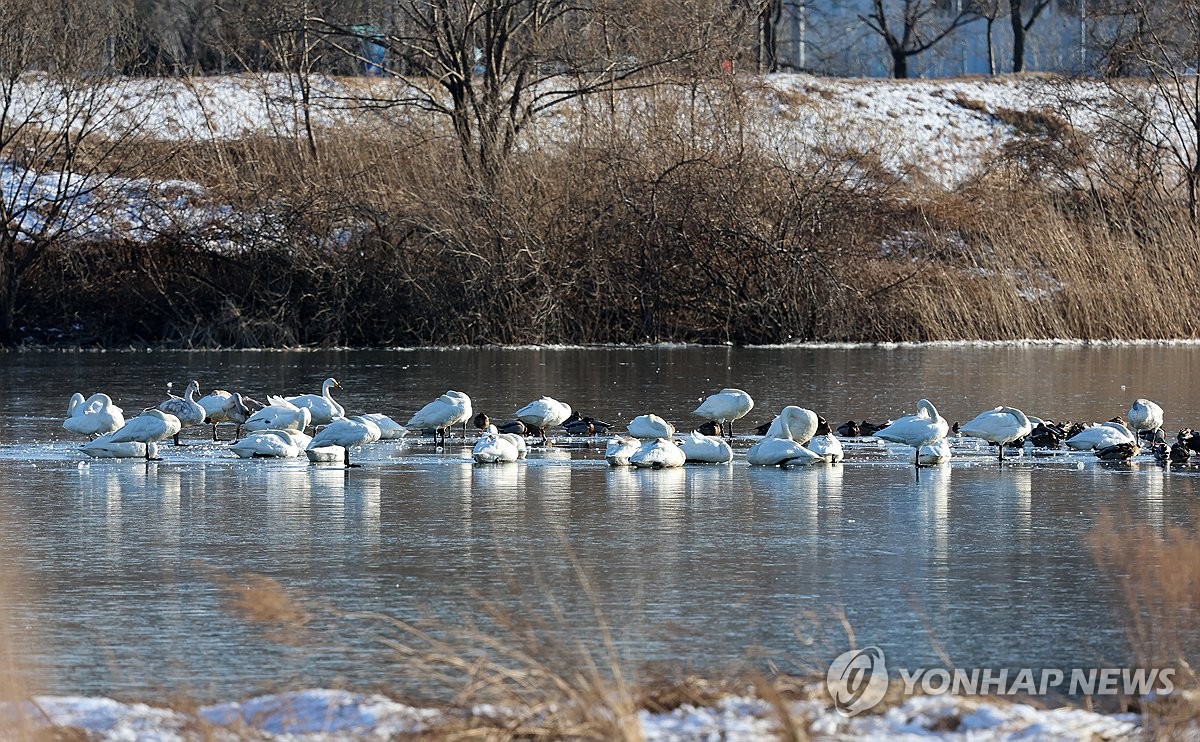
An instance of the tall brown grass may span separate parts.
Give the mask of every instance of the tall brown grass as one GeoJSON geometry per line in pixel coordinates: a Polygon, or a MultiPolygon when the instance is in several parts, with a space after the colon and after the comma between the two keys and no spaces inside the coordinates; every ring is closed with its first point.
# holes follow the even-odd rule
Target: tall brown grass
{"type": "MultiPolygon", "coordinates": [[[[0,573],[0,703],[24,703],[25,711],[36,714],[38,710],[31,697],[39,685],[36,669],[31,664],[32,652],[36,639],[14,609],[28,596],[28,588],[17,567],[21,563],[12,546],[0,539],[0,562],[6,566],[0,573]]],[[[15,740],[39,739],[46,732],[41,719],[18,714],[5,729],[0,729],[0,738],[15,740]]],[[[4,518],[0,515],[0,526],[4,526],[4,518]]]]}
{"type": "Polygon", "coordinates": [[[648,92],[613,109],[593,100],[571,111],[560,137],[533,138],[486,189],[471,180],[447,134],[428,120],[383,120],[372,132],[337,127],[319,132],[319,160],[293,139],[263,136],[228,142],[138,145],[156,151],[149,175],[200,180],[216,204],[232,204],[240,218],[178,226],[149,244],[49,245],[32,274],[19,314],[27,326],[83,326],[68,339],[83,344],[158,342],[192,346],[481,344],[494,343],[694,341],[743,344],[795,341],[875,341],[1070,337],[1087,339],[1200,337],[1200,320],[1189,304],[1199,269],[1192,258],[1198,234],[1183,205],[1166,193],[1136,188],[1143,179],[1130,164],[1126,178],[1059,115],[1008,116],[1021,137],[961,187],[948,190],[884,162],[889,140],[856,141],[817,131],[802,153],[784,153],[755,134],[766,127],[748,89],[732,84],[648,92]],[[1104,182],[1079,180],[1090,169],[1107,173],[1104,182]],[[117,294],[127,311],[106,311],[117,294]]]}
{"type": "Polygon", "coordinates": [[[1196,694],[1197,677],[1192,664],[1200,637],[1200,538],[1191,527],[1169,525],[1160,530],[1149,525],[1103,513],[1088,539],[1093,558],[1108,578],[1112,580],[1120,597],[1119,618],[1126,634],[1134,666],[1146,668],[1174,668],[1174,693],[1155,700],[1144,708],[1146,728],[1156,739],[1175,739],[1181,736],[1193,736],[1200,727],[1200,698],[1196,694]]]}

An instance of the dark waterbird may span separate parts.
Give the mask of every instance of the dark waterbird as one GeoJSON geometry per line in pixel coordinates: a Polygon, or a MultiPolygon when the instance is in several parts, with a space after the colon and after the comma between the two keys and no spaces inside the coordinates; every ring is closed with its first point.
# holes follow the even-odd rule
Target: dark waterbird
{"type": "Polygon", "coordinates": [[[860,431],[860,436],[869,436],[873,435],[891,423],[885,423],[881,425],[871,423],[865,420],[859,425],[860,431]]]}
{"type": "Polygon", "coordinates": [[[1177,437],[1177,441],[1185,445],[1188,450],[1193,453],[1200,453],[1200,432],[1185,428],[1179,431],[1177,437]]]}
{"type": "MultiPolygon", "coordinates": [[[[701,425],[696,428],[696,432],[706,436],[717,436],[721,434],[722,424],[715,420],[711,420],[701,424],[701,425]]],[[[759,435],[765,435],[765,428],[761,434],[759,435]]]]}
{"type": "Polygon", "coordinates": [[[1064,431],[1056,426],[1049,425],[1045,422],[1041,422],[1030,432],[1029,439],[1034,447],[1043,448],[1059,448],[1064,438],[1064,431]]]}
{"type": "Polygon", "coordinates": [[[1141,452],[1139,448],[1135,443],[1122,443],[1101,448],[1096,451],[1096,456],[1103,461],[1126,461],[1141,452]]]}
{"type": "Polygon", "coordinates": [[[851,420],[839,426],[837,430],[838,435],[845,437],[858,437],[862,434],[860,426],[853,420],[851,420]]]}
{"type": "Polygon", "coordinates": [[[590,416],[581,416],[574,411],[571,416],[562,424],[568,435],[577,436],[604,435],[612,426],[612,424],[604,421],[598,420],[590,416]]]}
{"type": "Polygon", "coordinates": [[[520,435],[536,436],[540,436],[542,433],[541,429],[518,420],[512,420],[496,425],[498,433],[508,433],[520,435]]]}

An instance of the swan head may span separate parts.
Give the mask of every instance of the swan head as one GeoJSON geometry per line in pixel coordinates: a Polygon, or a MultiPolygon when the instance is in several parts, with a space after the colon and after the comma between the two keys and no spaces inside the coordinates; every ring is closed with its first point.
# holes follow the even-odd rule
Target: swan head
{"type": "Polygon", "coordinates": [[[779,416],[780,425],[782,429],[783,437],[799,441],[806,440],[811,436],[818,425],[818,416],[810,410],[793,405],[789,405],[783,408],[779,416]]]}
{"type": "Polygon", "coordinates": [[[234,392],[231,397],[235,404],[235,408],[240,414],[248,416],[251,412],[248,406],[247,406],[243,397],[240,393],[234,392]]]}
{"type": "Polygon", "coordinates": [[[928,399],[922,399],[917,401],[918,414],[935,420],[940,416],[935,406],[928,399]]]}
{"type": "Polygon", "coordinates": [[[68,414],[72,413],[78,405],[82,404],[85,400],[82,394],[78,392],[74,392],[69,400],[68,409],[68,414]]]}
{"type": "Polygon", "coordinates": [[[328,392],[331,388],[335,388],[342,389],[342,387],[338,381],[335,378],[331,377],[325,380],[322,385],[324,394],[328,392]]]}

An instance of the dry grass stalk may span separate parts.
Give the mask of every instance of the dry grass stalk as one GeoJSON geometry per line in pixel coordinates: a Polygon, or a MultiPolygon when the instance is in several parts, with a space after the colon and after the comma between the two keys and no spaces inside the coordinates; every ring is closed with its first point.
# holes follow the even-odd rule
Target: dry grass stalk
{"type": "Polygon", "coordinates": [[[382,123],[369,133],[338,126],[316,132],[321,158],[300,156],[293,138],[258,136],[235,141],[138,144],[151,177],[199,180],[214,204],[229,204],[246,217],[199,227],[182,224],[148,245],[50,246],[34,268],[22,312],[29,322],[66,326],[89,317],[78,343],[118,344],[138,340],[194,346],[483,344],[492,343],[683,341],[749,343],[796,341],[1200,337],[1200,319],[1189,305],[1200,262],[1191,259],[1198,232],[1176,194],[1158,185],[1168,178],[1161,162],[1113,160],[1120,143],[1082,135],[1060,111],[992,112],[1023,135],[960,188],[944,189],[894,157],[894,135],[881,130],[873,141],[849,141],[842,132],[813,130],[798,150],[767,140],[754,86],[730,79],[629,93],[618,105],[596,98],[562,110],[562,126],[536,133],[485,190],[471,180],[448,132],[420,117],[382,123]],[[118,291],[131,309],[117,315],[102,309],[118,291]],[[1152,297],[1144,307],[1109,297],[1152,297]]]}
{"type": "Polygon", "coordinates": [[[307,627],[312,617],[309,611],[275,579],[264,575],[250,573],[237,578],[214,574],[212,579],[223,588],[223,606],[227,611],[245,621],[266,630],[268,638],[275,642],[299,646],[311,639],[307,627]]]}
{"type": "MultiPolygon", "coordinates": [[[[1102,514],[1088,539],[1094,560],[1114,581],[1122,599],[1119,609],[1132,654],[1134,666],[1144,668],[1173,668],[1175,689],[1172,694],[1152,700],[1144,709],[1147,729],[1153,738],[1174,739],[1184,734],[1193,736],[1200,723],[1200,698],[1196,693],[1196,674],[1188,658],[1194,656],[1200,631],[1200,538],[1191,528],[1169,525],[1160,530],[1148,524],[1134,523],[1129,517],[1117,518],[1106,512],[1102,514]]],[[[1129,699],[1135,705],[1143,699],[1129,699]]]]}

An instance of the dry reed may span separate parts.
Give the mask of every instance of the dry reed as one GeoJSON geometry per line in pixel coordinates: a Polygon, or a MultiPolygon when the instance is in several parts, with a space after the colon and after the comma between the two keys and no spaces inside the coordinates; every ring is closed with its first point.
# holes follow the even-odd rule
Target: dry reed
{"type": "Polygon", "coordinates": [[[1200,538],[1191,527],[1169,525],[1160,529],[1103,512],[1089,538],[1093,559],[1114,582],[1120,599],[1118,611],[1129,643],[1134,666],[1145,668],[1173,668],[1175,689],[1171,694],[1155,698],[1142,706],[1142,699],[1129,699],[1131,704],[1142,707],[1148,734],[1154,739],[1176,739],[1182,736],[1193,736],[1200,727],[1200,699],[1196,694],[1196,674],[1188,658],[1194,657],[1200,632],[1200,538]]]}
{"type": "Polygon", "coordinates": [[[818,131],[803,155],[785,155],[753,133],[764,126],[749,99],[755,91],[731,83],[646,92],[613,110],[594,100],[571,110],[562,139],[532,140],[485,189],[473,183],[446,133],[420,118],[366,132],[341,127],[319,131],[319,159],[294,138],[261,136],[228,142],[142,143],[152,177],[195,179],[208,187],[213,204],[230,204],[240,216],[167,230],[150,244],[50,245],[30,273],[18,314],[35,342],[38,328],[79,326],[65,342],[118,345],[137,341],[191,346],[390,345],[574,342],[619,343],[671,340],[744,344],[796,341],[879,341],[1072,337],[1085,339],[1200,338],[1200,319],[1190,306],[1197,229],[1172,193],[1144,187],[1150,165],[1113,161],[1114,142],[1086,139],[1053,111],[995,112],[1021,136],[964,185],[951,191],[884,163],[890,140],[854,142],[818,131]],[[105,312],[114,294],[120,294],[127,312],[105,312]]]}

